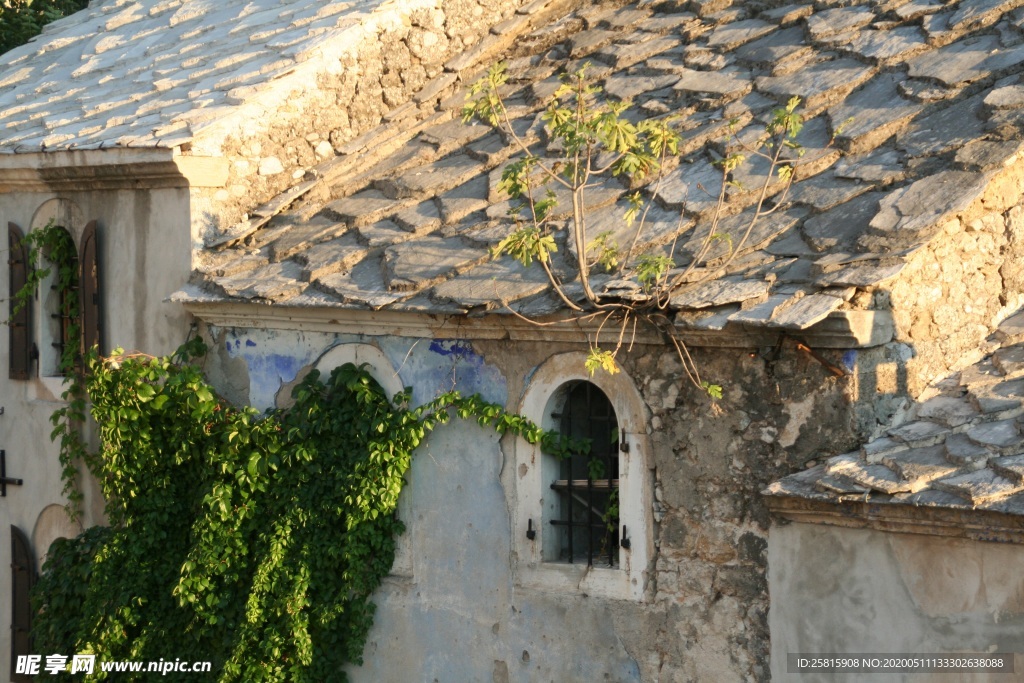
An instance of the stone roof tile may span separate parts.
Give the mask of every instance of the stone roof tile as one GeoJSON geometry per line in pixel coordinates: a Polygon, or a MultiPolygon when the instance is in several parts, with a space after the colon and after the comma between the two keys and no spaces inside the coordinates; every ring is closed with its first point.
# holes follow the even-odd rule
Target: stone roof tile
{"type": "MultiPolygon", "coordinates": [[[[476,257],[510,233],[509,206],[493,186],[516,148],[509,136],[457,121],[472,71],[500,58],[510,60],[509,107],[516,132],[538,154],[554,159],[540,115],[546,98],[560,86],[560,70],[592,62],[589,72],[611,95],[634,101],[629,117],[670,115],[683,133],[683,162],[667,162],[664,177],[631,187],[606,182],[592,206],[591,223],[626,247],[634,234],[622,221],[627,193],[638,190],[649,208],[647,234],[638,240],[702,274],[685,285],[733,292],[716,298],[683,289],[672,298],[676,312],[703,311],[690,322],[712,329],[726,320],[770,328],[805,329],[835,311],[860,305],[822,290],[834,287],[876,287],[901,276],[908,255],[939,235],[938,224],[975,206],[992,174],[1020,152],[1011,141],[1024,127],[1024,97],[1015,90],[1024,52],[995,26],[1021,3],[1013,0],[952,4],[923,0],[859,3],[797,1],[781,8],[713,0],[607,6],[584,0],[576,12],[543,14],[540,0],[494,27],[483,44],[446,60],[448,70],[426,79],[411,102],[371,115],[381,124],[345,144],[326,144],[314,191],[281,195],[275,214],[289,207],[291,227],[250,210],[246,222],[208,241],[225,276],[197,271],[195,282],[227,300],[279,301],[294,288],[310,288],[308,303],[427,310],[503,310],[502,299],[533,311],[552,306],[542,273],[506,259],[477,263],[476,257]],[[799,95],[807,121],[799,141],[807,148],[789,189],[759,161],[732,171],[716,239],[706,239],[724,181],[716,162],[729,147],[730,122],[749,144],[775,108],[799,95]],[[267,297],[236,279],[271,265],[274,278],[294,276],[297,283],[267,297]],[[446,245],[435,269],[409,259],[420,245],[446,245]],[[762,186],[774,211],[750,224],[762,186]],[[255,248],[275,263],[252,264],[249,252],[255,248]],[[851,116],[853,120],[830,147],[830,136],[851,116]]],[[[94,4],[85,12],[52,25],[36,41],[5,56],[0,78],[0,151],[37,150],[45,143],[69,148],[177,144],[231,130],[229,122],[252,103],[278,102],[330,59],[341,64],[351,39],[384,16],[391,4],[261,0],[188,3],[139,0],[94,4]],[[221,40],[209,40],[218,26],[229,26],[221,40]]],[[[560,237],[559,260],[576,249],[560,237]]],[[[558,190],[563,214],[569,198],[558,190]]]]}
{"type": "Polygon", "coordinates": [[[951,509],[979,509],[1016,515],[1024,514],[1024,441],[1020,423],[1019,379],[1004,374],[991,359],[1024,357],[1024,340],[1014,333],[1020,329],[1020,314],[1005,320],[989,341],[1001,347],[957,376],[936,383],[933,389],[939,393],[908,411],[919,419],[891,428],[888,436],[866,442],[859,451],[827,458],[823,464],[784,478],[765,489],[766,496],[791,497],[840,504],[850,499],[851,486],[865,489],[858,500],[951,509]],[[999,390],[1018,407],[1015,411],[997,410],[985,413],[973,395],[979,391],[992,393],[999,390]],[[900,491],[914,492],[905,497],[900,491]]]}

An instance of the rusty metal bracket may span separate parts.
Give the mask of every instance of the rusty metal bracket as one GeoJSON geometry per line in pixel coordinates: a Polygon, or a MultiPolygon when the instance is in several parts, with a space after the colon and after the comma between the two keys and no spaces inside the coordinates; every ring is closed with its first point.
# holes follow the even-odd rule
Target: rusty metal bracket
{"type": "Polygon", "coordinates": [[[0,450],[0,497],[6,497],[7,493],[7,485],[15,485],[19,486],[23,485],[23,480],[20,478],[15,478],[7,477],[6,468],[6,450],[0,450]]]}

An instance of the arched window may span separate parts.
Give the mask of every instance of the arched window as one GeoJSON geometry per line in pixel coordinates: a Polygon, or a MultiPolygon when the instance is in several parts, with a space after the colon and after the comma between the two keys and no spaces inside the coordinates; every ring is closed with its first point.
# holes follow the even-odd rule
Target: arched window
{"type": "Polygon", "coordinates": [[[27,380],[36,375],[42,378],[62,376],[61,357],[70,344],[74,347],[71,351],[77,359],[94,346],[102,346],[101,331],[101,301],[96,220],[70,228],[53,220],[54,215],[69,218],[76,212],[66,206],[66,200],[52,200],[41,206],[32,222],[36,230],[55,223],[66,246],[59,255],[50,250],[44,250],[34,267],[49,270],[48,275],[39,282],[32,301],[26,304],[13,296],[31,279],[29,257],[21,229],[13,223],[8,224],[8,241],[10,249],[8,291],[10,325],[9,338],[9,375],[11,379],[27,380]],[[71,288],[58,288],[61,273],[71,275],[71,288]]]}
{"type": "Polygon", "coordinates": [[[565,384],[556,395],[556,402],[561,404],[552,415],[562,434],[584,444],[588,449],[563,459],[549,467],[549,471],[557,469],[557,477],[549,484],[555,495],[547,522],[556,528],[545,551],[545,560],[611,567],[619,566],[619,429],[614,409],[608,398],[598,387],[587,381],[575,381],[565,384]]]}
{"type": "Polygon", "coordinates": [[[521,440],[515,442],[516,517],[513,541],[517,584],[528,588],[643,601],[647,596],[649,566],[654,555],[652,510],[653,506],[652,452],[649,437],[649,411],[634,383],[625,373],[589,375],[585,369],[586,353],[574,352],[551,356],[530,374],[517,411],[540,426],[589,443],[589,451],[563,460],[521,440]]]}
{"type": "Polygon", "coordinates": [[[39,323],[40,327],[40,374],[44,376],[62,376],[61,360],[70,345],[75,345],[74,354],[80,355],[76,344],[80,329],[80,317],[78,313],[80,292],[78,278],[74,278],[74,284],[69,290],[58,286],[64,272],[77,274],[79,269],[78,259],[72,236],[64,227],[58,225],[59,238],[64,244],[58,252],[43,249],[36,267],[48,270],[48,274],[39,284],[38,298],[40,303],[39,323]]]}

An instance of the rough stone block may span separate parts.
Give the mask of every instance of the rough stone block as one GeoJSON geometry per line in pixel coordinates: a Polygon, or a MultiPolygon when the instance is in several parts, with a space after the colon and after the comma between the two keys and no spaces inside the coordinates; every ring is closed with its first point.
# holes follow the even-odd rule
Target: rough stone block
{"type": "Polygon", "coordinates": [[[844,33],[865,26],[875,20],[875,15],[868,6],[841,7],[819,11],[807,18],[807,29],[812,40],[819,41],[834,35],[844,33]]]}
{"type": "Polygon", "coordinates": [[[845,478],[865,488],[888,494],[912,491],[909,483],[901,479],[895,472],[881,464],[868,464],[853,455],[844,455],[830,459],[826,465],[826,472],[831,475],[845,478]]]}
{"type": "Polygon", "coordinates": [[[966,424],[979,417],[978,410],[964,397],[936,396],[919,405],[917,411],[919,417],[939,422],[951,428],[966,424]]]}
{"type": "Polygon", "coordinates": [[[967,435],[960,433],[949,435],[944,443],[947,459],[954,464],[968,467],[974,470],[985,466],[992,453],[984,446],[976,443],[969,439],[967,435]]]}
{"type": "Polygon", "coordinates": [[[906,424],[889,430],[888,434],[893,438],[915,448],[920,448],[932,446],[943,441],[949,432],[945,427],[934,422],[922,420],[906,424]]]}
{"type": "Polygon", "coordinates": [[[988,178],[980,174],[960,171],[943,171],[917,181],[908,186],[893,191],[881,200],[879,213],[871,220],[870,227],[874,232],[882,234],[893,232],[920,232],[939,224],[958,212],[966,210],[983,192],[988,178]]]}
{"type": "Polygon", "coordinates": [[[776,30],[776,25],[756,19],[751,19],[727,24],[717,27],[712,33],[708,40],[708,47],[724,51],[730,51],[744,44],[752,41],[776,30]]]}
{"type": "Polygon", "coordinates": [[[982,36],[961,41],[923,54],[908,60],[908,72],[911,77],[931,79],[947,86],[955,86],[973,82],[987,77],[993,73],[999,73],[1016,66],[1024,60],[1024,45],[1003,50],[996,36],[982,36]]]}
{"type": "Polygon", "coordinates": [[[1021,436],[1016,421],[1011,419],[994,422],[988,422],[977,425],[966,432],[967,436],[978,445],[1000,449],[1012,448],[1021,446],[1021,436]]]}
{"type": "Polygon", "coordinates": [[[350,271],[334,273],[316,279],[317,286],[338,297],[347,304],[366,307],[377,310],[411,295],[407,293],[389,291],[384,282],[380,257],[370,257],[359,262],[350,271]]]}
{"type": "Polygon", "coordinates": [[[298,261],[303,265],[301,277],[304,281],[312,282],[331,274],[349,270],[367,255],[368,251],[356,238],[354,234],[346,234],[336,239],[314,245],[299,256],[298,261]]]}
{"type": "Polygon", "coordinates": [[[912,490],[917,491],[927,486],[934,480],[954,475],[960,469],[946,459],[944,446],[939,445],[912,449],[884,457],[883,463],[897,473],[899,477],[909,482],[912,490]]]}
{"type": "Polygon", "coordinates": [[[670,303],[673,308],[685,308],[700,309],[721,306],[726,304],[743,302],[752,299],[762,299],[767,297],[770,287],[769,283],[752,281],[728,279],[710,281],[702,284],[691,290],[673,296],[670,303]]]}
{"type": "Polygon", "coordinates": [[[974,472],[960,475],[936,481],[933,485],[937,489],[960,496],[974,505],[984,505],[1008,497],[1024,489],[1024,485],[1001,476],[988,468],[974,472]]]}

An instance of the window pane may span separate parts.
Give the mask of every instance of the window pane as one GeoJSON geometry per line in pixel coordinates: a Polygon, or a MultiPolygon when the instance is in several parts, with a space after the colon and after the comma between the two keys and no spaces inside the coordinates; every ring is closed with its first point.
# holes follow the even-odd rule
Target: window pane
{"type": "Polygon", "coordinates": [[[564,402],[557,416],[562,433],[588,445],[589,449],[562,461],[559,467],[559,477],[551,484],[559,498],[557,518],[552,521],[558,538],[558,561],[602,566],[617,566],[619,541],[618,498],[619,463],[618,452],[619,437],[616,416],[609,400],[600,389],[588,382],[575,382],[566,387],[564,402]]]}

